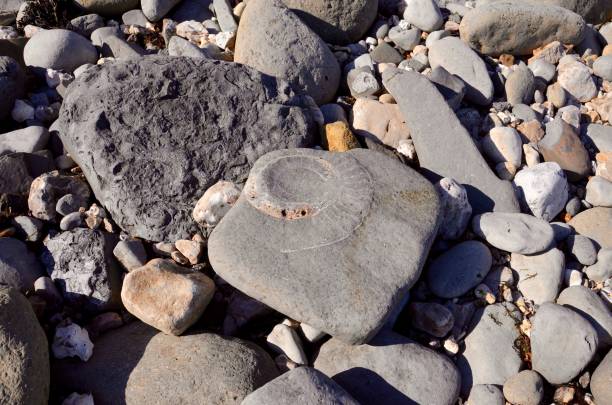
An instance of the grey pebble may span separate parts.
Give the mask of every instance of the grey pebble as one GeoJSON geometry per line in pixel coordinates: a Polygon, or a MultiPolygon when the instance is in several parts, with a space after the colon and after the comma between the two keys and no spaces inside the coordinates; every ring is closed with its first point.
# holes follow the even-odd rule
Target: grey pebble
{"type": "Polygon", "coordinates": [[[570,235],[566,240],[568,251],[574,257],[583,265],[593,265],[597,260],[597,249],[595,245],[592,240],[585,236],[581,235],[570,235]]]}

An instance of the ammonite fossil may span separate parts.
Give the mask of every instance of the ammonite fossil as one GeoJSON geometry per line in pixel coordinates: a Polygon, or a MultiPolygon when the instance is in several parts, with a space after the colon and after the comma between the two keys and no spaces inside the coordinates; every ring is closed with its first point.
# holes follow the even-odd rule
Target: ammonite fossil
{"type": "Polygon", "coordinates": [[[215,228],[209,241],[209,257],[214,270],[233,286],[293,319],[306,323],[350,343],[365,342],[375,334],[417,279],[438,226],[439,202],[433,186],[416,172],[394,159],[379,153],[363,149],[340,153],[303,149],[277,150],[262,156],[253,166],[239,200],[215,228]]]}

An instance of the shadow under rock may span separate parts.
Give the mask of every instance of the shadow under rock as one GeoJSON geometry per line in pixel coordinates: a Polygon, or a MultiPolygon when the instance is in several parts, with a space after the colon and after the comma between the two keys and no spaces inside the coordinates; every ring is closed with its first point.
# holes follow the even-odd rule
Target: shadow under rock
{"type": "Polygon", "coordinates": [[[51,368],[51,389],[50,404],[60,404],[65,397],[74,392],[93,394],[95,405],[119,405],[126,404],[125,393],[128,380],[133,370],[139,362],[150,340],[158,333],[156,329],[137,321],[104,334],[98,339],[94,341],[93,355],[86,363],[77,358],[59,359],[52,359],[51,368]]]}
{"type": "Polygon", "coordinates": [[[349,391],[354,398],[363,405],[377,405],[382,404],[391,405],[395,404],[402,405],[418,405],[417,402],[411,399],[388,383],[385,379],[375,372],[365,368],[359,367],[355,367],[336,374],[332,379],[349,391]]]}

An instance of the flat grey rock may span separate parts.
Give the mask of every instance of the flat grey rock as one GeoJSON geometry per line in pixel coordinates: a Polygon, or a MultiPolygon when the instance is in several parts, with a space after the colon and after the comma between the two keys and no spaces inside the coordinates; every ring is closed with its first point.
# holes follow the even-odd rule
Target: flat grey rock
{"type": "Polygon", "coordinates": [[[554,239],[554,233],[551,226],[545,221],[526,214],[512,213],[486,213],[484,214],[475,216],[472,220],[472,230],[480,237],[495,247],[512,253],[531,254],[539,253],[548,249],[553,245],[554,239]]]}
{"type": "Polygon", "coordinates": [[[213,0],[213,5],[218,24],[223,32],[236,32],[238,26],[236,22],[234,17],[231,3],[227,0],[213,0]]]}
{"type": "Polygon", "coordinates": [[[101,52],[104,57],[111,57],[124,60],[129,59],[139,59],[145,55],[145,51],[138,44],[130,43],[118,36],[110,35],[103,39],[101,48],[101,52]]]}
{"type": "Polygon", "coordinates": [[[122,20],[123,24],[128,25],[136,25],[140,26],[145,27],[148,21],[144,15],[141,9],[133,9],[126,12],[122,14],[122,20]]]}
{"type": "MultiPolygon", "coordinates": [[[[0,95],[2,95],[0,102],[0,119],[3,120],[10,116],[15,100],[19,97],[23,96],[25,80],[25,74],[22,68],[16,60],[8,56],[0,56],[0,95]]],[[[0,146],[0,155],[2,154],[0,146]]],[[[2,139],[1,134],[0,139],[2,139]]]]}
{"type": "Polygon", "coordinates": [[[608,349],[612,344],[612,313],[606,303],[592,290],[583,286],[571,286],[562,291],[557,300],[557,304],[562,305],[575,311],[590,322],[597,332],[600,348],[608,349]]]}
{"type": "Polygon", "coordinates": [[[472,319],[468,333],[464,340],[465,349],[457,360],[457,366],[461,373],[462,393],[467,394],[473,386],[484,384],[502,385],[510,377],[520,371],[522,364],[521,357],[514,345],[519,333],[516,323],[520,321],[520,312],[511,304],[498,304],[478,309],[472,319]]]}
{"type": "Polygon", "coordinates": [[[45,333],[41,327],[29,302],[19,291],[10,287],[0,285],[0,357],[2,361],[2,371],[0,375],[0,402],[7,404],[22,404],[43,405],[48,403],[50,383],[48,343],[45,333]]]}
{"type": "Polygon", "coordinates": [[[31,153],[45,148],[49,139],[49,133],[46,127],[40,126],[30,126],[25,128],[16,130],[6,133],[0,135],[0,156],[11,153],[21,152],[26,153],[31,153]]]}
{"type": "Polygon", "coordinates": [[[290,317],[352,344],[367,342],[385,323],[390,313],[403,299],[408,289],[416,282],[437,230],[440,205],[438,197],[432,185],[417,173],[397,160],[367,149],[354,149],[342,154],[305,149],[290,149],[268,153],[256,162],[239,200],[212,232],[208,244],[210,262],[216,273],[239,290],[290,317]],[[397,239],[398,232],[404,236],[397,239]]]}
{"type": "Polygon", "coordinates": [[[612,151],[612,127],[610,126],[599,124],[589,124],[586,128],[585,135],[595,146],[600,152],[605,152],[612,151]]]}
{"type": "Polygon", "coordinates": [[[141,8],[145,16],[148,20],[152,22],[156,22],[160,20],[167,14],[168,14],[173,7],[180,3],[181,0],[141,0],[141,8]]]}
{"type": "Polygon", "coordinates": [[[136,321],[120,328],[106,333],[96,340],[93,355],[87,362],[73,359],[56,360],[52,366],[53,386],[66,395],[75,391],[92,393],[96,405],[107,405],[126,404],[143,405],[148,404],[171,405],[179,403],[187,405],[214,404],[227,405],[240,404],[244,397],[277,376],[278,372],[273,361],[265,351],[253,343],[209,333],[194,333],[183,336],[166,335],[140,322],[136,321]]]}
{"type": "Polygon", "coordinates": [[[518,288],[525,298],[533,301],[537,305],[547,302],[554,302],[557,297],[563,281],[565,266],[565,258],[563,253],[558,249],[554,248],[540,254],[524,255],[512,252],[510,266],[518,274],[518,288]]]}
{"type": "Polygon", "coordinates": [[[561,7],[548,5],[531,4],[527,2],[513,1],[496,1],[480,6],[468,12],[462,20],[460,26],[460,38],[467,43],[478,52],[489,55],[498,55],[504,53],[515,55],[527,55],[540,46],[556,41],[567,44],[579,44],[583,37],[586,25],[582,17],[561,7]]]}
{"type": "Polygon", "coordinates": [[[491,384],[480,384],[478,385],[474,385],[470,391],[467,401],[468,405],[505,405],[505,400],[502,392],[500,388],[495,385],[491,384]]]}
{"type": "Polygon", "coordinates": [[[567,247],[566,252],[572,256],[580,263],[584,265],[593,265],[597,260],[597,249],[593,241],[587,237],[582,235],[570,235],[566,240],[566,245],[567,247]]]}
{"type": "Polygon", "coordinates": [[[97,198],[110,213],[115,223],[131,235],[153,241],[172,240],[191,237],[198,228],[191,215],[196,202],[210,186],[222,179],[239,183],[246,179],[248,171],[257,158],[270,150],[311,145],[315,136],[320,113],[310,98],[296,95],[285,82],[236,64],[201,59],[168,57],[146,57],[136,62],[116,62],[88,69],[71,85],[62,106],[57,126],[65,148],[82,169],[97,198]],[[124,88],[131,88],[129,97],[124,93],[124,88]]]}
{"type": "Polygon", "coordinates": [[[250,0],[241,17],[236,40],[234,61],[253,67],[261,72],[287,80],[294,88],[312,96],[317,104],[324,104],[332,100],[339,86],[341,73],[337,60],[327,45],[279,0],[250,0]]]}
{"type": "Polygon", "coordinates": [[[448,405],[455,404],[459,393],[460,377],[455,365],[448,358],[393,332],[380,333],[370,344],[352,346],[335,339],[331,339],[322,346],[314,363],[315,367],[330,377],[351,394],[361,404],[377,404],[384,398],[385,403],[394,404],[408,403],[407,404],[419,403],[435,405],[448,405]]]}
{"type": "Polygon", "coordinates": [[[304,367],[300,367],[289,371],[266,384],[250,394],[244,399],[241,405],[268,405],[274,403],[292,404],[345,405],[360,405],[346,391],[335,382],[324,374],[314,368],[304,367]]]}
{"type": "Polygon", "coordinates": [[[595,370],[592,375],[590,383],[590,389],[596,402],[601,404],[612,403],[612,386],[611,382],[612,370],[612,349],[611,349],[595,370]]]}
{"type": "Polygon", "coordinates": [[[519,206],[510,183],[500,180],[491,170],[468,133],[434,85],[425,77],[415,72],[387,69],[383,77],[383,84],[396,100],[405,118],[411,134],[421,167],[429,179],[437,181],[441,177],[451,177],[466,187],[469,201],[475,214],[489,211],[518,212],[519,206]]]}
{"type": "Polygon", "coordinates": [[[545,303],[540,306],[531,320],[532,326],[530,337],[532,357],[532,369],[540,374],[551,384],[564,384],[578,376],[591,360],[597,350],[598,338],[597,332],[587,320],[571,309],[552,303],[545,303]]]}
{"type": "Polygon", "coordinates": [[[81,7],[91,13],[96,13],[107,17],[119,15],[129,10],[137,8],[140,4],[140,0],[73,0],[81,7]]]}
{"type": "Polygon", "coordinates": [[[186,57],[197,58],[212,59],[210,54],[206,53],[204,49],[199,47],[187,40],[178,36],[172,36],[167,46],[168,54],[171,56],[182,56],[186,57]]]}
{"type": "Polygon", "coordinates": [[[446,298],[454,298],[465,294],[482,282],[489,271],[492,263],[492,257],[490,252],[486,245],[478,241],[466,241],[456,245],[433,260],[429,266],[427,273],[427,278],[428,284],[432,292],[439,297],[446,298]]]}
{"type": "Polygon", "coordinates": [[[597,76],[609,81],[612,80],[612,55],[608,55],[606,56],[602,56],[596,59],[593,65],[593,73],[597,76]]]}
{"type": "Polygon", "coordinates": [[[43,249],[40,258],[50,277],[55,283],[68,305],[91,312],[99,312],[111,309],[115,309],[120,306],[121,272],[112,252],[117,242],[116,235],[106,233],[83,228],[78,228],[71,231],[62,232],[45,240],[43,249]]]}
{"type": "Polygon", "coordinates": [[[62,29],[52,29],[37,32],[26,44],[23,53],[25,64],[29,66],[59,70],[64,70],[71,73],[78,67],[86,63],[97,64],[98,56],[98,52],[91,42],[82,36],[74,32],[62,29]]]}
{"type": "Polygon", "coordinates": [[[505,88],[507,101],[514,106],[518,104],[532,104],[535,88],[535,78],[533,72],[526,66],[520,66],[513,70],[509,75],[505,83],[505,88]]]}
{"type": "Polygon", "coordinates": [[[318,34],[325,42],[342,45],[359,41],[371,26],[377,16],[378,0],[322,0],[318,1],[306,0],[282,0],[284,4],[303,20],[308,27],[318,34]]]}
{"type": "Polygon", "coordinates": [[[32,291],[34,287],[34,283],[37,278],[43,275],[43,270],[35,255],[29,251],[25,243],[17,239],[9,237],[0,237],[0,284],[5,284],[22,291],[32,291]]]}
{"type": "Polygon", "coordinates": [[[76,32],[85,37],[89,38],[92,32],[97,29],[105,26],[104,19],[100,15],[93,13],[95,14],[88,14],[80,16],[74,18],[68,23],[66,28],[72,31],[76,32]]]}
{"type": "Polygon", "coordinates": [[[404,19],[412,25],[426,32],[432,32],[442,27],[444,20],[436,1],[432,0],[406,0],[406,7],[403,15],[404,19]]]}
{"type": "Polygon", "coordinates": [[[603,248],[599,250],[597,258],[597,262],[593,265],[586,267],[584,270],[589,279],[600,282],[603,282],[612,276],[612,248],[603,248]]]}
{"type": "Polygon", "coordinates": [[[488,74],[484,61],[467,45],[460,39],[456,37],[446,37],[432,43],[428,55],[430,64],[433,69],[440,66],[463,80],[466,84],[465,99],[482,106],[489,106],[493,97],[493,84],[488,74]]]}
{"type": "Polygon", "coordinates": [[[438,66],[432,69],[431,73],[428,77],[436,86],[438,90],[442,95],[448,104],[453,110],[458,110],[466,92],[467,87],[464,81],[456,75],[449,73],[443,66],[438,66]]]}

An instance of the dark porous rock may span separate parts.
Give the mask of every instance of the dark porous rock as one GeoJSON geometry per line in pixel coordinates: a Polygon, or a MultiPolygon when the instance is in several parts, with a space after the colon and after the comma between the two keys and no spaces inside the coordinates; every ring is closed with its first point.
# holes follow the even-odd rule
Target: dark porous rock
{"type": "Polygon", "coordinates": [[[572,11],[582,16],[588,23],[597,24],[609,21],[612,17],[612,3],[608,0],[530,0],[543,5],[554,5],[562,7],[572,11]]]}
{"type": "Polygon", "coordinates": [[[0,404],[44,405],[48,403],[49,391],[49,359],[47,339],[28,301],[18,290],[4,286],[0,286],[0,357],[2,361],[0,365],[0,404]]]}
{"type": "Polygon", "coordinates": [[[70,87],[61,109],[58,127],[65,148],[82,169],[96,196],[120,227],[131,235],[153,241],[174,240],[190,237],[198,228],[190,215],[196,202],[208,188],[221,179],[237,182],[244,182],[251,166],[258,157],[271,150],[312,145],[316,133],[320,112],[309,97],[296,95],[287,83],[236,64],[192,58],[146,57],[136,62],[117,62],[87,69],[70,87]]]}
{"type": "Polygon", "coordinates": [[[532,326],[530,337],[532,357],[532,369],[540,374],[551,384],[564,384],[578,376],[591,360],[596,352],[598,344],[598,334],[594,327],[578,313],[566,307],[552,303],[544,303],[538,309],[535,315],[531,320],[532,326]]]}
{"type": "Polygon", "coordinates": [[[335,153],[305,149],[273,151],[259,159],[254,166],[239,200],[215,228],[208,242],[210,263],[215,271],[226,281],[246,294],[288,316],[350,343],[365,343],[383,326],[392,310],[402,301],[406,292],[417,280],[438,226],[440,203],[434,187],[416,172],[396,160],[374,151],[355,149],[342,153],[335,153]]]}
{"type": "Polygon", "coordinates": [[[359,402],[365,404],[379,403],[383,398],[385,403],[394,404],[414,404],[447,405],[455,404],[459,393],[460,377],[458,370],[450,359],[393,332],[384,332],[377,336],[370,344],[358,345],[348,345],[336,339],[331,339],[322,346],[314,364],[316,368],[330,377],[346,390],[359,402]]]}
{"type": "MultiPolygon", "coordinates": [[[[468,133],[435,86],[424,76],[415,72],[387,69],[382,76],[384,85],[397,102],[406,120],[419,160],[422,170],[429,179],[437,181],[442,177],[450,177],[463,185],[466,189],[469,201],[475,214],[490,211],[519,212],[519,205],[511,184],[501,180],[493,173],[468,133]]],[[[443,42],[446,38],[435,43],[443,42]]]]}
{"type": "Polygon", "coordinates": [[[5,284],[24,291],[29,290],[33,290],[34,283],[37,278],[43,275],[42,268],[35,255],[29,251],[26,245],[18,239],[3,236],[0,240],[0,284],[5,284]]]}
{"type": "Polygon", "coordinates": [[[299,367],[288,372],[274,379],[247,396],[244,400],[241,405],[268,405],[273,403],[286,404],[307,404],[330,405],[360,405],[346,391],[335,382],[324,374],[314,368],[304,367],[299,367]]]}
{"type": "Polygon", "coordinates": [[[72,392],[91,392],[96,405],[109,405],[124,404],[143,405],[156,404],[163,405],[240,404],[244,397],[277,376],[278,372],[272,359],[264,350],[252,343],[233,338],[229,338],[210,333],[194,333],[180,337],[162,334],[150,327],[139,322],[133,322],[128,325],[103,334],[95,343],[93,355],[87,362],[71,359],[56,360],[52,366],[53,386],[62,394],[66,395],[72,392]]]}
{"type": "Polygon", "coordinates": [[[41,260],[53,280],[62,294],[66,303],[77,308],[82,308],[91,312],[97,312],[116,308],[120,305],[121,271],[112,253],[117,241],[116,236],[100,231],[81,228],[60,233],[45,240],[45,248],[41,255],[41,260]]]}
{"type": "Polygon", "coordinates": [[[372,25],[377,15],[378,0],[322,0],[318,1],[306,0],[281,0],[295,13],[315,32],[326,42],[336,44],[345,44],[358,42],[372,25]]]}
{"type": "Polygon", "coordinates": [[[586,23],[582,17],[564,8],[548,5],[534,4],[518,1],[495,1],[470,10],[461,21],[460,30],[461,39],[467,43],[476,50],[486,55],[498,55],[505,53],[516,55],[528,55],[535,49],[554,41],[569,44],[578,44],[583,39],[586,23]]]}
{"type": "Polygon", "coordinates": [[[235,62],[245,64],[267,74],[288,80],[294,88],[312,96],[317,104],[324,104],[332,100],[339,86],[341,73],[338,62],[326,43],[315,33],[311,30],[291,11],[279,0],[250,0],[241,17],[235,45],[235,62]]]}
{"type": "Polygon", "coordinates": [[[25,75],[19,63],[14,59],[8,56],[0,56],[0,95],[2,96],[0,99],[0,119],[3,120],[9,116],[12,110],[16,98],[22,96],[24,91],[24,87],[25,75]]]}

